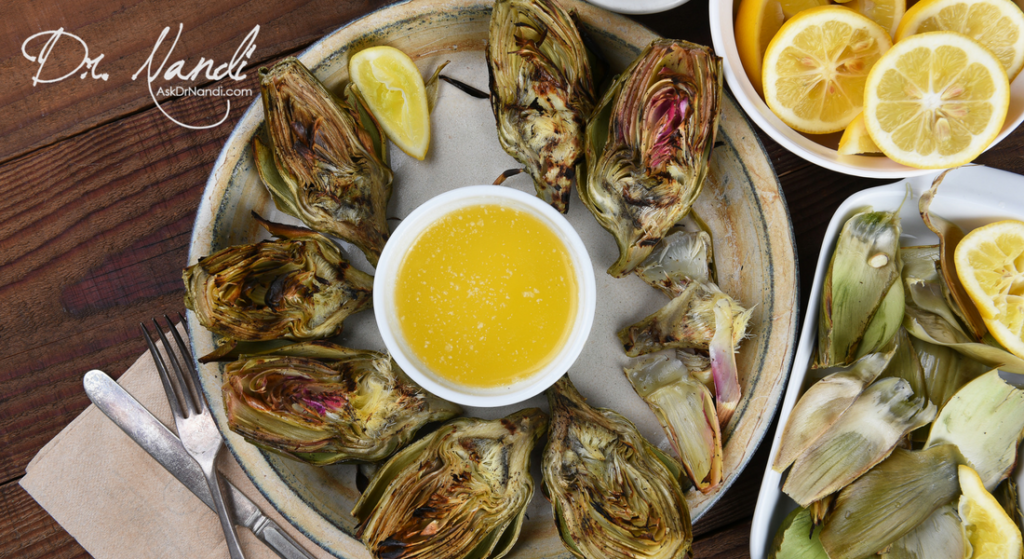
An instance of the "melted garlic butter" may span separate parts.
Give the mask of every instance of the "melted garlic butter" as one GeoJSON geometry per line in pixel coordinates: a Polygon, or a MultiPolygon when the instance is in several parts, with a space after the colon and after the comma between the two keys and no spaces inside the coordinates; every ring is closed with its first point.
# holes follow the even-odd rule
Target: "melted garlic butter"
{"type": "Polygon", "coordinates": [[[491,203],[454,210],[429,226],[413,244],[400,267],[395,291],[396,309],[404,337],[420,360],[439,376],[465,386],[489,388],[508,385],[536,373],[555,357],[568,338],[576,312],[577,280],[567,248],[554,232],[536,217],[523,211],[491,203]]]}

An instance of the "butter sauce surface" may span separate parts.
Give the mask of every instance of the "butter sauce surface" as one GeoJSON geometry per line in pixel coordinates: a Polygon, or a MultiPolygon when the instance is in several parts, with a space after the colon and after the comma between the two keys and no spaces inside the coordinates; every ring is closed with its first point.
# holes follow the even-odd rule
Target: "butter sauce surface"
{"type": "Polygon", "coordinates": [[[533,375],[554,359],[568,338],[577,310],[578,279],[567,248],[553,230],[529,212],[496,204],[481,204],[452,211],[431,224],[412,245],[399,268],[395,291],[395,304],[403,335],[413,352],[436,374],[456,384],[487,389],[509,385],[533,375]]]}

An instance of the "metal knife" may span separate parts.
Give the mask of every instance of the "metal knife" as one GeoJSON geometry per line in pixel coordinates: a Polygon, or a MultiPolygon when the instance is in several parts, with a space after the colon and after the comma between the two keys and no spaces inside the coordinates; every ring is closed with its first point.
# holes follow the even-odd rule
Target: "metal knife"
{"type": "MultiPolygon", "coordinates": [[[[84,377],[85,392],[93,403],[132,439],[212,510],[214,506],[209,488],[199,466],[189,455],[178,438],[133,397],[112,379],[102,371],[91,370],[84,377]]],[[[247,528],[281,557],[285,559],[315,559],[296,542],[273,520],[264,515],[255,504],[232,484],[228,482],[224,486],[235,525],[247,528]]]]}

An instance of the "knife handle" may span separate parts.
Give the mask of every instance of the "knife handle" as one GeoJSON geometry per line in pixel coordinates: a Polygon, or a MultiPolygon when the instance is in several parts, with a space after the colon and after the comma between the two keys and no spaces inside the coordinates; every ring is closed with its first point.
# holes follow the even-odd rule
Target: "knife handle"
{"type": "Polygon", "coordinates": [[[256,526],[253,526],[253,533],[262,541],[274,550],[280,556],[284,559],[314,559],[316,558],[307,552],[273,520],[268,517],[263,517],[263,522],[256,526]]]}

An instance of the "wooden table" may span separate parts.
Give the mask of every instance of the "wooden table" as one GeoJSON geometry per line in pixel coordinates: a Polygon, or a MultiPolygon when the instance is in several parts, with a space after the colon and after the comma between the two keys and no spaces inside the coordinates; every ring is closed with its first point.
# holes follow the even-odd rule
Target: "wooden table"
{"type": "MultiPolygon", "coordinates": [[[[38,0],[30,3],[4,2],[0,6],[0,215],[0,525],[0,557],[67,558],[89,555],[17,485],[34,454],[89,405],[80,381],[85,371],[98,367],[116,378],[145,350],[136,325],[151,316],[183,308],[181,275],[195,212],[211,167],[231,129],[253,97],[237,99],[226,122],[203,131],[177,126],[157,109],[147,91],[144,74],[132,82],[131,75],[145,63],[163,27],[182,23],[184,31],[171,60],[187,58],[190,70],[201,57],[226,62],[256,23],[261,26],[245,82],[199,80],[182,85],[248,88],[258,94],[253,68],[300,51],[326,33],[389,2],[382,0],[190,0],[82,1],[38,0]],[[108,74],[108,80],[79,77],[85,66],[63,82],[31,84],[38,67],[22,56],[22,43],[33,34],[62,28],[87,42],[91,58],[104,54],[93,74],[108,74]]],[[[828,220],[841,201],[856,191],[882,183],[832,173],[793,156],[762,134],[761,139],[781,180],[793,221],[801,266],[802,306],[806,304],[813,269],[828,220]]],[[[727,495],[696,527],[695,557],[747,558],[750,521],[769,448],[765,444],[727,495]]],[[[706,1],[693,0],[672,12],[634,18],[664,36],[710,44],[706,1]]],[[[224,113],[223,99],[190,95],[161,101],[166,113],[190,124],[214,124],[224,113]]],[[[1018,131],[981,157],[979,163],[1019,173],[1024,172],[1024,131],[1018,131]]],[[[65,75],[83,60],[66,36],[47,63],[42,78],[65,75]]],[[[38,54],[43,41],[37,40],[29,51],[38,54]]]]}

